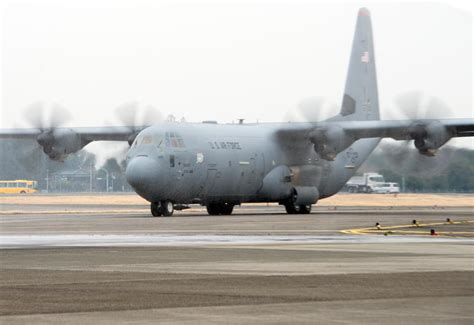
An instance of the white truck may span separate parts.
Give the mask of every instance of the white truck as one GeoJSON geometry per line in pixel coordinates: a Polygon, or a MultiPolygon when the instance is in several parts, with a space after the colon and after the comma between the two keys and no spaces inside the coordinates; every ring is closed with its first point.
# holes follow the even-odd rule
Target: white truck
{"type": "Polygon", "coordinates": [[[355,176],[349,179],[345,187],[349,193],[372,193],[385,182],[383,175],[376,173],[365,173],[361,176],[355,176]]]}

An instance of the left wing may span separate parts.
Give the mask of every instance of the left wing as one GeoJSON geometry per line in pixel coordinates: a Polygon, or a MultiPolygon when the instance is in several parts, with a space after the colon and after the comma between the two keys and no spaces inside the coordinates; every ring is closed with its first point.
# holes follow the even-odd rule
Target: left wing
{"type": "Polygon", "coordinates": [[[8,129],[0,129],[0,139],[34,139],[43,147],[43,151],[53,160],[63,160],[68,154],[76,152],[92,141],[128,141],[130,145],[134,140],[137,134],[147,126],[134,127],[126,126],[120,126],[118,127],[77,127],[69,128],[65,127],[51,128],[44,129],[40,128],[8,129]]]}
{"type": "Polygon", "coordinates": [[[474,136],[474,119],[425,119],[421,120],[385,120],[357,121],[336,121],[338,120],[312,123],[300,123],[290,124],[278,130],[276,136],[282,139],[309,140],[314,144],[315,150],[323,159],[330,160],[334,160],[338,153],[346,149],[356,140],[366,138],[392,138],[396,140],[414,140],[416,148],[424,155],[433,156],[439,148],[453,137],[461,137],[474,136]]]}

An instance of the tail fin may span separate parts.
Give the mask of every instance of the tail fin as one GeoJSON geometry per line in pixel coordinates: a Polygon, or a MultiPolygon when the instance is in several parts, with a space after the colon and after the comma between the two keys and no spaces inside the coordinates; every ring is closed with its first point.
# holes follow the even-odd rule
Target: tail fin
{"type": "Polygon", "coordinates": [[[379,108],[377,84],[375,61],[372,31],[370,12],[365,7],[359,10],[353,42],[345,88],[340,116],[345,120],[379,120],[379,108]]]}

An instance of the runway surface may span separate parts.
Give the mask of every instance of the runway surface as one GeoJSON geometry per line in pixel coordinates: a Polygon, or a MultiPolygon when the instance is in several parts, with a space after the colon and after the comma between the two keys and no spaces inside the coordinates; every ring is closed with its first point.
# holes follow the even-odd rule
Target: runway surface
{"type": "MultiPolygon", "coordinates": [[[[343,208],[319,207],[310,215],[286,215],[279,206],[245,206],[237,209],[233,216],[208,217],[202,207],[184,211],[171,218],[151,218],[142,206],[77,206],[74,211],[62,211],[61,207],[54,205],[40,211],[33,206],[18,214],[19,207],[3,206],[0,221],[0,318],[1,324],[34,323],[136,322],[145,323],[316,323],[422,323],[448,323],[473,324],[474,268],[472,236],[429,236],[430,226],[418,229],[427,233],[413,235],[345,234],[340,231],[372,227],[378,222],[384,227],[412,224],[413,218],[423,223],[436,224],[439,230],[450,231],[452,225],[444,225],[446,218],[456,221],[474,221],[472,207],[375,207],[343,208]]],[[[472,222],[453,227],[457,231],[472,233],[472,222]]]]}

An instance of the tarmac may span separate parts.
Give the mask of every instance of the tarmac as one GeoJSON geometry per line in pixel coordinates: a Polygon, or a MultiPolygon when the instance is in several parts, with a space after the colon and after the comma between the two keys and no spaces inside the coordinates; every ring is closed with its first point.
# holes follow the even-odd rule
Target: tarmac
{"type": "Polygon", "coordinates": [[[472,206],[399,206],[395,207],[365,206],[354,207],[316,206],[311,215],[288,215],[277,205],[246,205],[237,208],[232,216],[208,216],[202,207],[176,212],[174,217],[151,218],[145,205],[125,204],[93,205],[75,203],[74,207],[57,204],[32,204],[25,206],[5,203],[0,206],[0,324],[82,323],[264,323],[439,324],[443,323],[470,324],[474,323],[474,261],[473,256],[474,218],[472,206]],[[431,229],[436,229],[436,236],[431,236],[431,229]]]}

